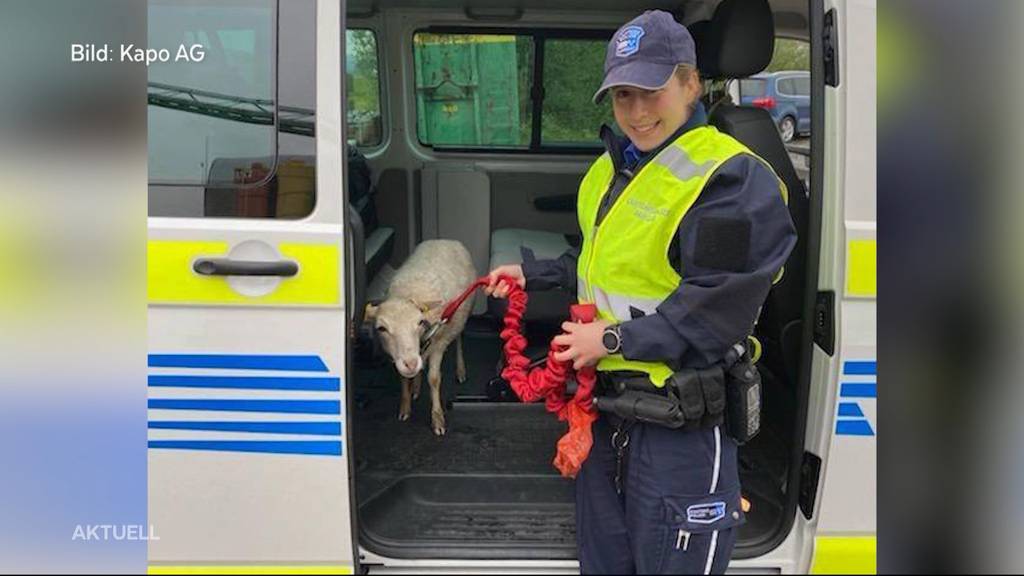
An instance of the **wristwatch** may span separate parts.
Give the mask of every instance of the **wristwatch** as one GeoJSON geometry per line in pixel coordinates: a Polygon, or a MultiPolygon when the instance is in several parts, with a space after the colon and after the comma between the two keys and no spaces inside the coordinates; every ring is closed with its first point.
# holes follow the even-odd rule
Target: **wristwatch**
{"type": "Polygon", "coordinates": [[[609,355],[619,353],[621,349],[621,334],[619,325],[615,324],[606,328],[603,333],[602,338],[602,343],[606,351],[609,355]]]}

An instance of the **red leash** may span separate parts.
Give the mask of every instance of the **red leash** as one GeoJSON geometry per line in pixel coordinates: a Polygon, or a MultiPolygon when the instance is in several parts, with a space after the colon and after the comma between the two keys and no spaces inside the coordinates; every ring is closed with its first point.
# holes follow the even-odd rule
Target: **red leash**
{"type": "MultiPolygon", "coordinates": [[[[521,332],[522,320],[529,297],[513,278],[502,276],[499,282],[504,281],[510,286],[508,309],[504,318],[504,328],[500,334],[504,342],[506,365],[501,374],[522,402],[534,402],[544,398],[547,410],[557,415],[560,420],[569,422],[569,430],[558,442],[554,465],[563,476],[574,478],[589,454],[593,443],[591,425],[598,417],[593,405],[593,393],[596,380],[596,370],[591,366],[576,372],[577,390],[573,399],[565,399],[566,381],[571,369],[571,362],[557,362],[553,355],[565,348],[554,345],[549,350],[545,367],[526,372],[530,361],[523,353],[528,342],[521,332]]],[[[444,324],[474,290],[489,283],[489,277],[482,277],[476,281],[461,295],[447,305],[442,314],[441,320],[444,324]]],[[[596,307],[592,304],[571,305],[571,318],[573,322],[591,323],[596,317],[596,307]]]]}
{"type": "MultiPolygon", "coordinates": [[[[522,402],[535,402],[543,397],[548,411],[557,414],[560,420],[569,422],[569,431],[558,441],[554,465],[564,477],[575,478],[593,446],[592,424],[597,418],[597,412],[593,405],[593,393],[596,380],[596,370],[591,366],[576,372],[577,388],[575,396],[569,401],[565,400],[566,380],[570,367],[570,362],[561,363],[554,360],[554,354],[565,348],[552,345],[544,369],[537,368],[527,374],[526,368],[531,361],[522,354],[527,342],[521,331],[522,317],[526,310],[527,294],[512,277],[504,276],[499,278],[510,286],[508,309],[504,318],[505,327],[500,334],[505,343],[506,366],[501,375],[507,380],[522,402]]],[[[477,280],[458,297],[447,305],[442,314],[442,323],[446,323],[451,316],[474,290],[490,283],[486,276],[477,280]]],[[[570,314],[573,322],[590,323],[596,318],[596,307],[592,304],[571,305],[570,314]]],[[[751,506],[749,501],[741,496],[741,507],[744,512],[749,512],[751,506]]]]}
{"type": "Polygon", "coordinates": [[[461,305],[477,288],[487,286],[489,282],[489,277],[485,276],[478,279],[473,283],[461,294],[456,298],[447,304],[441,315],[440,323],[446,323],[461,305]]]}

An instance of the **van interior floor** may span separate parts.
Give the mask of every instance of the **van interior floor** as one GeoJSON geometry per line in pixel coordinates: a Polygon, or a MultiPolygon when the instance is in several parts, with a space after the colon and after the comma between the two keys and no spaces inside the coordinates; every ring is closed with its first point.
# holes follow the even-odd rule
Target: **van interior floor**
{"type": "MultiPolygon", "coordinates": [[[[455,378],[454,350],[449,351],[443,364],[442,393],[446,406],[447,434],[437,438],[430,428],[430,391],[424,375],[421,396],[414,402],[411,420],[400,423],[397,418],[401,382],[389,360],[356,369],[353,432],[356,486],[363,546],[387,557],[559,559],[575,559],[574,482],[560,477],[552,465],[556,442],[565,431],[565,424],[546,412],[542,403],[526,405],[514,402],[494,402],[487,399],[486,385],[496,374],[502,344],[492,326],[476,323],[468,325],[463,337],[468,379],[460,385],[455,378]]],[[[758,541],[773,529],[782,512],[780,478],[785,479],[785,446],[767,429],[740,452],[743,493],[754,506],[741,530],[740,543],[758,541]]],[[[550,336],[528,334],[533,352],[541,354],[550,336]]]]}

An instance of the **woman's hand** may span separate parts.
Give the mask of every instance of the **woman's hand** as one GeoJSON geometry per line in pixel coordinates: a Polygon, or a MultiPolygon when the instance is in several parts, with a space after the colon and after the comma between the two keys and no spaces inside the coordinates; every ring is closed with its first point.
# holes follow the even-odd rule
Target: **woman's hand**
{"type": "Polygon", "coordinates": [[[515,279],[520,288],[525,288],[526,281],[521,265],[504,265],[496,268],[489,273],[489,283],[484,289],[485,294],[498,298],[507,298],[510,288],[505,282],[498,282],[500,276],[507,276],[515,279]]]}
{"type": "Polygon", "coordinates": [[[555,337],[552,341],[556,345],[568,347],[554,355],[554,359],[560,362],[573,361],[573,370],[579,370],[586,366],[593,366],[602,358],[608,355],[603,343],[604,330],[612,324],[604,320],[596,320],[589,323],[583,323],[563,322],[562,327],[564,333],[555,337]]]}

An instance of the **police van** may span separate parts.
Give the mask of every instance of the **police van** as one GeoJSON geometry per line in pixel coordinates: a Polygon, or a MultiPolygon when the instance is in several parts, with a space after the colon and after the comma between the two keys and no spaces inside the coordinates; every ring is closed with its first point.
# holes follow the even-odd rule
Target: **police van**
{"type": "MultiPolygon", "coordinates": [[[[151,573],[248,573],[577,572],[573,485],[550,465],[563,425],[539,405],[515,402],[499,380],[501,303],[478,297],[463,337],[467,374],[462,383],[446,358],[442,380],[449,430],[442,438],[431,433],[426,397],[414,404],[411,421],[398,421],[399,379],[363,324],[365,304],[383,296],[389,279],[420,241],[436,238],[459,239],[470,251],[478,274],[522,258],[526,247],[538,258],[555,257],[580,241],[574,208],[579,181],[601,150],[596,129],[611,118],[610,108],[589,103],[601,79],[605,45],[617,27],[645,9],[665,9],[692,30],[705,80],[710,122],[768,160],[786,184],[799,242],[763,308],[754,333],[761,344],[762,418],[760,434],[739,449],[743,496],[750,504],[729,568],[736,573],[874,572],[875,547],[876,382],[875,5],[873,0],[657,0],[633,5],[619,0],[349,0],[149,0],[149,47],[203,46],[201,62],[154,62],[149,68],[149,452],[149,521],[160,539],[148,542],[151,573]],[[762,72],[781,42],[804,42],[809,48],[812,132],[801,150],[786,150],[766,110],[730,102],[726,82],[762,72]]],[[[525,327],[532,354],[546,350],[574,295],[531,292],[525,327]]]]}

